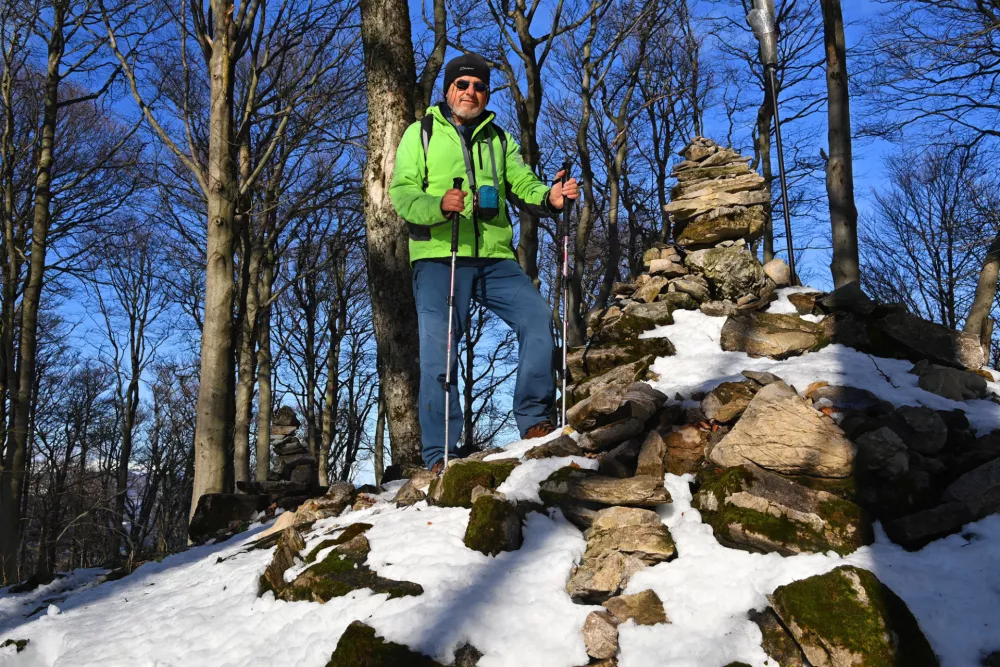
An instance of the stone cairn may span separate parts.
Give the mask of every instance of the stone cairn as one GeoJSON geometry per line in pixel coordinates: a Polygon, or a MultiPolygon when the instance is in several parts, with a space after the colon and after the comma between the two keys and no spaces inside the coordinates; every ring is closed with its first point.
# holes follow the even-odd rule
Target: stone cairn
{"type": "MultiPolygon", "coordinates": [[[[655,590],[623,594],[635,572],[677,557],[674,541],[654,508],[672,502],[664,474],[694,474],[693,504],[722,545],[758,553],[849,553],[874,541],[873,521],[881,520],[891,539],[913,550],[1000,509],[1000,432],[977,437],[962,411],[940,411],[918,406],[893,407],[862,387],[832,386],[822,382],[796,389],[770,373],[744,370],[739,381],[725,381],[706,393],[669,397],[646,383],[653,360],[675,354],[668,326],[651,339],[638,335],[672,322],[677,310],[697,310],[723,318],[721,348],[778,359],[807,354],[836,342],[876,356],[911,360],[919,387],[959,401],[991,397],[978,339],[909,315],[902,307],[874,303],[854,284],[829,293],[801,292],[790,296],[796,315],[763,312],[789,277],[781,262],[762,267],[746,245],[760,234],[767,200],[761,179],[747,169],[747,159],[700,137],[684,150],[671,205],[675,244],[658,244],[645,253],[645,273],[615,287],[616,302],[589,322],[589,345],[571,351],[572,405],[567,415],[569,429],[516,458],[498,449],[454,461],[439,478],[420,468],[405,471],[406,482],[393,497],[398,508],[419,503],[470,509],[464,544],[487,555],[520,549],[525,514],[555,506],[585,533],[586,549],[565,587],[574,602],[603,606],[587,615],[582,631],[590,666],[617,666],[619,625],[629,620],[640,626],[671,622],[655,590]],[[540,484],[539,502],[511,502],[497,489],[523,461],[572,456],[597,459],[596,471],[569,463],[540,484]]],[[[886,663],[933,667],[939,663],[905,604],[870,572],[847,566],[775,589],[764,612],[746,612],[762,631],[764,652],[783,665],[840,664],[858,642],[886,663]],[[862,619],[845,637],[842,624],[825,624],[808,602],[821,600],[827,617],[862,619]]],[[[367,507],[350,487],[334,489],[281,518],[259,544],[278,547],[260,586],[285,599],[327,600],[361,587],[395,596],[423,594],[416,584],[383,579],[366,568],[368,524],[357,522],[302,539],[315,521],[350,506],[367,507]],[[289,584],[283,575],[297,557],[310,565],[289,584]]],[[[329,662],[334,667],[353,665],[352,656],[367,655],[372,666],[439,663],[377,637],[372,628],[356,622],[345,632],[329,662]]],[[[456,652],[454,665],[475,666],[480,652],[467,644],[456,652]]]]}

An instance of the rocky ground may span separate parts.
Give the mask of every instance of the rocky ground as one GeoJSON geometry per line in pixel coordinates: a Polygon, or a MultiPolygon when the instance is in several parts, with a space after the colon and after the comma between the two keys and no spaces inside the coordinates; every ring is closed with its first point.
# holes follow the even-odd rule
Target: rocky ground
{"type": "Polygon", "coordinates": [[[141,568],[115,583],[92,577],[68,589],[0,597],[0,638],[29,642],[0,649],[13,665],[151,664],[151,653],[165,664],[272,664],[279,648],[288,664],[369,667],[408,665],[693,667],[994,665],[1000,660],[1000,579],[994,563],[1000,555],[1000,390],[975,338],[914,317],[896,305],[874,303],[854,284],[831,293],[789,286],[792,277],[780,259],[762,266],[746,246],[761,233],[766,192],[744,157],[699,139],[685,151],[669,211],[675,216],[674,244],[658,244],[645,253],[646,272],[614,287],[615,301],[591,319],[588,346],[570,351],[571,405],[563,432],[453,461],[440,478],[413,467],[378,488],[336,483],[304,502],[293,494],[317,490],[312,468],[288,424],[272,439],[285,458],[270,484],[240,498],[220,497],[204,501],[195,537],[212,543],[247,527],[239,521],[269,521],[251,532],[141,568]],[[105,643],[86,633],[103,622],[116,630],[105,643]],[[130,597],[137,629],[124,627],[122,599],[130,597]],[[270,522],[261,508],[296,506],[270,522]]]}

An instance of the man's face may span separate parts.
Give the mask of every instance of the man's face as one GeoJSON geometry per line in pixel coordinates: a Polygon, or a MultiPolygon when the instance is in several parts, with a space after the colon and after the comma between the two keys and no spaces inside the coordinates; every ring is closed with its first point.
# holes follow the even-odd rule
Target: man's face
{"type": "Polygon", "coordinates": [[[470,120],[479,116],[485,108],[489,95],[488,87],[477,77],[471,76],[462,76],[453,81],[447,92],[447,103],[455,116],[464,120],[470,120]],[[483,90],[476,90],[477,86],[483,90]]]}

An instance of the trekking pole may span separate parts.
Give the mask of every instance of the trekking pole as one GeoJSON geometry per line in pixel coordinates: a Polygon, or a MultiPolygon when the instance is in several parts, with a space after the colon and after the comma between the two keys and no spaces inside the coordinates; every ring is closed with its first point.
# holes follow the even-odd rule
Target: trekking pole
{"type": "MultiPolygon", "coordinates": [[[[450,425],[450,395],[451,373],[450,369],[452,349],[455,283],[456,262],[459,234],[459,212],[453,212],[450,217],[452,222],[450,281],[448,304],[449,313],[448,318],[447,345],[446,363],[444,419],[445,423],[444,468],[448,466],[450,439],[449,435],[450,425]]],[[[453,182],[453,189],[461,189],[464,179],[458,176],[453,182]]]]}
{"type": "MultiPolygon", "coordinates": [[[[567,336],[568,328],[567,319],[568,243],[570,220],[570,210],[568,205],[569,201],[564,196],[563,213],[563,246],[562,285],[562,357],[561,380],[562,384],[561,393],[561,419],[560,426],[565,427],[566,423],[567,361],[567,336]]],[[[563,173],[562,182],[564,187],[569,178],[569,169],[572,161],[566,160],[562,167],[563,173]]]]}

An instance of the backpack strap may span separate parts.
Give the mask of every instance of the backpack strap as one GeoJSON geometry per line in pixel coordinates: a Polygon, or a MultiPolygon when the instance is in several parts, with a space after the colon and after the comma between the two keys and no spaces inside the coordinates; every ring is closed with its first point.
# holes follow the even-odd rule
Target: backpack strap
{"type": "Polygon", "coordinates": [[[492,120],[490,124],[493,130],[498,136],[500,140],[503,154],[504,154],[504,159],[506,158],[507,146],[507,135],[505,131],[501,128],[492,120]]]}
{"type": "Polygon", "coordinates": [[[422,190],[426,192],[428,185],[429,174],[427,161],[429,142],[433,133],[434,117],[430,114],[425,114],[420,121],[422,143],[424,154],[424,174],[422,182],[422,190]]]}

